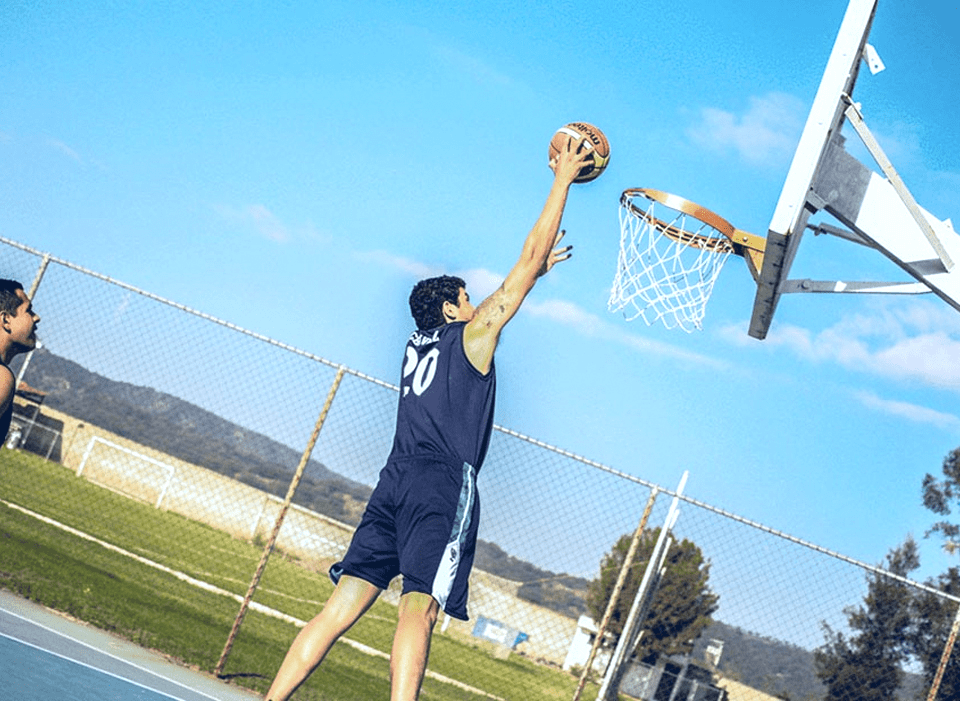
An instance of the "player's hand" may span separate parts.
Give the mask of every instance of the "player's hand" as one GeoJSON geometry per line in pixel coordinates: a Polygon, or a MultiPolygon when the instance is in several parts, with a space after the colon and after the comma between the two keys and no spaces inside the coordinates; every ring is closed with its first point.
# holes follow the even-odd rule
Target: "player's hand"
{"type": "Polygon", "coordinates": [[[557,235],[554,242],[554,247],[551,253],[538,273],[538,277],[544,275],[551,270],[556,263],[564,261],[568,259],[572,256],[572,245],[562,247],[558,246],[560,242],[565,235],[565,230],[561,230],[557,235]]]}
{"type": "Polygon", "coordinates": [[[576,140],[569,137],[565,149],[561,150],[557,156],[550,160],[549,165],[555,174],[555,178],[569,184],[578,176],[582,169],[592,163],[592,149],[586,148],[586,137],[576,140]]]}

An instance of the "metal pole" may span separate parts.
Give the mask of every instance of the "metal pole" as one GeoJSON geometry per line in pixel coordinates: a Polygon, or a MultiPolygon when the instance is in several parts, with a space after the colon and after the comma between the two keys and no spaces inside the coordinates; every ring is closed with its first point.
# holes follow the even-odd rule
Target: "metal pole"
{"type": "Polygon", "coordinates": [[[62,446],[62,433],[59,431],[55,431],[51,430],[52,436],[48,448],[44,457],[44,461],[49,461],[49,458],[56,444],[58,437],[60,440],[62,446]]]}
{"type": "Polygon", "coordinates": [[[27,293],[28,297],[32,300],[38,288],[50,261],[50,254],[43,254],[40,265],[32,283],[27,293]]]}
{"type": "Polygon", "coordinates": [[[664,548],[669,533],[679,516],[678,503],[688,477],[688,472],[684,472],[657,541],[646,568],[643,579],[635,597],[634,602],[612,658],[609,663],[597,697],[598,700],[605,699],[609,693],[617,694],[612,683],[623,661],[630,652],[627,648],[632,642],[636,642],[636,630],[643,621],[639,617],[639,613],[648,594],[648,589],[652,581],[657,578],[658,570],[662,565],[661,560],[665,553],[664,548]]]}
{"type": "MultiPolygon", "coordinates": [[[[28,298],[32,301],[50,262],[50,254],[44,254],[42,258],[37,272],[27,294],[28,298]]],[[[19,386],[35,350],[31,350],[26,355],[20,369],[16,379],[16,385],[19,386]]],[[[36,347],[41,347],[39,340],[36,347]]]]}
{"type": "Polygon", "coordinates": [[[864,122],[857,105],[851,102],[844,113],[848,121],[850,122],[896,192],[947,271],[953,269],[954,263],[940,240],[892,164],[886,156],[879,144],[864,122]]]}
{"type": "Polygon", "coordinates": [[[229,635],[220,658],[214,670],[215,675],[222,676],[224,667],[242,623],[274,547],[281,527],[309,460],[321,430],[345,372],[345,367],[340,365],[325,402],[289,487],[283,504],[277,518],[271,535],[263,551],[260,561],[229,635]]]}
{"type": "MultiPolygon", "coordinates": [[[[615,701],[618,697],[619,687],[625,674],[628,660],[646,632],[642,626],[648,615],[654,598],[666,571],[664,563],[668,552],[673,542],[673,538],[668,536],[663,543],[658,555],[655,550],[656,562],[651,561],[648,565],[638,594],[643,593],[635,598],[617,648],[608,666],[597,697],[598,701],[615,701]]],[[[679,514],[675,511],[674,516],[679,514]]]]}
{"type": "MultiPolygon", "coordinates": [[[[39,413],[40,404],[36,404],[34,410],[33,415],[30,419],[20,440],[20,446],[25,448],[27,440],[31,433],[34,426],[35,426],[37,417],[39,413]]],[[[26,366],[26,360],[23,367],[21,370],[21,375],[26,366]]],[[[28,361],[31,354],[32,356],[32,350],[27,358],[28,361]]],[[[19,379],[17,384],[19,385],[19,379]]]]}
{"type": "Polygon", "coordinates": [[[947,665],[950,659],[953,647],[960,630],[960,608],[958,608],[951,630],[944,648],[938,668],[934,680],[926,701],[935,701],[947,665]]]}
{"type": "Polygon", "coordinates": [[[676,701],[682,682],[686,675],[690,664],[690,659],[688,655],[683,665],[680,673],[675,681],[668,701],[676,701]]]}
{"type": "Polygon", "coordinates": [[[617,604],[628,573],[632,566],[640,540],[659,492],[659,487],[653,487],[651,493],[620,570],[616,584],[612,592],[589,655],[581,675],[572,701],[578,701],[585,686],[591,668],[617,604]]]}

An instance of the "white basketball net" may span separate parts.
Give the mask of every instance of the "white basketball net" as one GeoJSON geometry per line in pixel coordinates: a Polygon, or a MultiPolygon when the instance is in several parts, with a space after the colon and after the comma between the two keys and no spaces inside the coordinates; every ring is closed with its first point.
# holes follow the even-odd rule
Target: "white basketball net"
{"type": "Polygon", "coordinates": [[[638,195],[623,194],[620,207],[621,242],[617,268],[607,308],[613,312],[621,312],[629,322],[641,316],[648,326],[659,320],[669,329],[678,327],[689,333],[695,329],[701,329],[705,306],[711,295],[715,281],[733,248],[714,227],[694,217],[638,195]],[[690,241],[709,241],[711,246],[682,244],[678,239],[690,241]]]}

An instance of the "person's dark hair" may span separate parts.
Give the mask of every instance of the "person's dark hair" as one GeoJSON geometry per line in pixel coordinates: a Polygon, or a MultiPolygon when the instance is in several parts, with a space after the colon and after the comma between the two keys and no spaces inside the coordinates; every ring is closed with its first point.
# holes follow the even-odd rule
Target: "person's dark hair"
{"type": "Polygon", "coordinates": [[[465,281],[458,277],[444,275],[423,280],[417,283],[410,294],[409,301],[411,313],[419,329],[424,330],[442,326],[445,322],[442,312],[443,303],[447,301],[459,307],[459,290],[466,287],[465,281]]]}
{"type": "Polygon", "coordinates": [[[0,312],[5,312],[13,316],[15,316],[23,301],[20,297],[16,294],[17,290],[23,290],[22,284],[14,280],[6,279],[0,279],[0,312]]]}

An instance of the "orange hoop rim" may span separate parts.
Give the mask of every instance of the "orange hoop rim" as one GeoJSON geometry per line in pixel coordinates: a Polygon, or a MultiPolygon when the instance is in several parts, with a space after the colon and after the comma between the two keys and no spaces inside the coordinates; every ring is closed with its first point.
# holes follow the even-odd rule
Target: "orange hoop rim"
{"type": "Polygon", "coordinates": [[[663,191],[646,188],[631,188],[623,191],[621,198],[621,204],[629,209],[633,215],[646,221],[670,238],[687,246],[719,252],[734,252],[734,235],[737,229],[725,219],[707,208],[684,198],[663,191]],[[723,237],[713,237],[689,232],[653,216],[633,203],[632,197],[640,196],[648,200],[658,202],[674,210],[690,216],[720,233],[723,237]]]}

